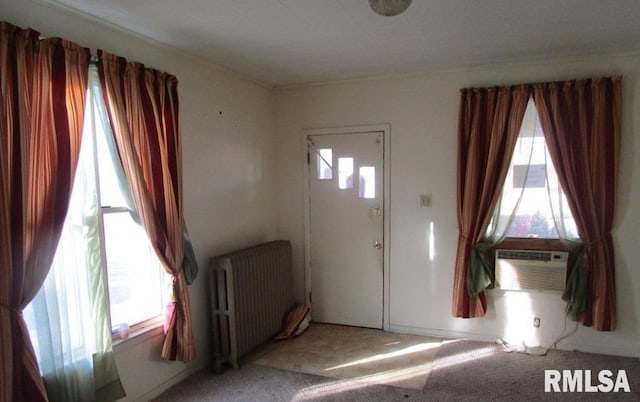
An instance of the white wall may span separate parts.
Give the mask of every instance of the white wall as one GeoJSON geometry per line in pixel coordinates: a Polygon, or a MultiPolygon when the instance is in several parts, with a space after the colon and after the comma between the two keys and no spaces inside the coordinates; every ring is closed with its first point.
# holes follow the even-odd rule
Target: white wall
{"type": "MultiPolygon", "coordinates": [[[[564,321],[564,305],[557,296],[538,295],[527,298],[517,293],[491,295],[487,317],[478,319],[453,318],[451,314],[452,284],[458,230],[456,216],[456,161],[459,88],[579,78],[618,74],[624,75],[624,119],[618,202],[614,235],[617,269],[618,330],[610,333],[600,333],[581,326],[577,333],[562,343],[562,347],[625,355],[640,356],[640,272],[637,268],[640,255],[637,243],[640,214],[636,202],[640,197],[640,136],[637,131],[640,124],[640,56],[593,57],[581,60],[501,65],[453,70],[406,76],[276,89],[276,130],[278,135],[280,234],[294,241],[296,297],[304,301],[303,228],[303,186],[302,129],[350,126],[383,123],[391,124],[391,152],[389,164],[391,170],[390,325],[393,331],[491,340],[501,337],[535,343],[549,344],[562,332],[564,321]],[[432,193],[434,202],[432,208],[419,208],[420,193],[432,193]],[[532,327],[532,316],[541,317],[541,328],[536,330],[532,327]],[[434,243],[434,254],[429,256],[429,241],[434,243]]],[[[572,329],[575,325],[570,321],[567,328],[572,329]]]]}
{"type": "Polygon", "coordinates": [[[273,105],[272,91],[224,70],[82,15],[37,1],[27,0],[0,0],[0,18],[22,27],[32,27],[46,36],[59,36],[95,50],[99,48],[172,74],[178,77],[183,133],[184,203],[185,215],[200,267],[200,276],[190,288],[193,307],[195,342],[199,359],[190,364],[163,361],[159,358],[162,336],[130,341],[116,347],[117,363],[129,400],[147,399],[185,375],[209,363],[210,325],[206,274],[209,257],[226,251],[275,238],[277,221],[276,174],[273,105]]]}

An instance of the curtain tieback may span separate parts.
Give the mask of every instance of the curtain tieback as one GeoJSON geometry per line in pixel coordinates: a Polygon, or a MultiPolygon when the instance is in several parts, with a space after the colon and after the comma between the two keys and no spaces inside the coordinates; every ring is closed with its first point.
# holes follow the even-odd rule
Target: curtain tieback
{"type": "Polygon", "coordinates": [[[171,277],[171,283],[169,297],[169,302],[174,304],[177,300],[177,295],[179,292],[179,278],[177,274],[172,274],[171,277]]]}
{"type": "Polygon", "coordinates": [[[0,304],[0,309],[10,311],[8,312],[14,313],[18,315],[22,315],[22,310],[6,305],[2,304],[0,304]]]}
{"type": "Polygon", "coordinates": [[[459,237],[467,244],[471,247],[474,244],[472,244],[467,236],[460,234],[459,237]]]}
{"type": "Polygon", "coordinates": [[[587,244],[587,248],[590,248],[599,243],[603,243],[607,237],[607,235],[602,235],[600,236],[599,236],[594,240],[590,242],[587,244]]]}

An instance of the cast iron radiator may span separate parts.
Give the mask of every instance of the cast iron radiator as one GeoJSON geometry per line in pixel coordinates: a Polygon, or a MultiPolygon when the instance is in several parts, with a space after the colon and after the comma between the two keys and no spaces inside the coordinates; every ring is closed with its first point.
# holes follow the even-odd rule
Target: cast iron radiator
{"type": "Polygon", "coordinates": [[[210,295],[213,325],[214,353],[214,364],[217,368],[225,361],[238,368],[238,359],[275,335],[281,330],[282,320],[294,304],[292,288],[292,265],[291,242],[282,240],[278,240],[265,243],[212,258],[209,275],[210,295]]]}

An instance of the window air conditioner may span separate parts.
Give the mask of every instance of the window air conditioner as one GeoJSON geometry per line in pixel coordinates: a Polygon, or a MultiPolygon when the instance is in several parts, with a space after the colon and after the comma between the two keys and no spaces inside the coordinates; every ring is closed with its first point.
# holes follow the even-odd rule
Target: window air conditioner
{"type": "Polygon", "coordinates": [[[495,288],[506,290],[562,291],[565,289],[568,252],[528,250],[510,250],[498,249],[495,255],[495,288]]]}

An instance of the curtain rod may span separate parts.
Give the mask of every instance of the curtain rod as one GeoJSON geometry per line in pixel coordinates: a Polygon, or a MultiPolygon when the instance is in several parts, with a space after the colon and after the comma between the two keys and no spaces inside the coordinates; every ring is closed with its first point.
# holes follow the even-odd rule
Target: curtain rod
{"type": "Polygon", "coordinates": [[[460,91],[494,89],[509,88],[520,87],[518,86],[531,87],[537,85],[559,84],[563,84],[569,82],[590,81],[607,79],[613,81],[622,80],[623,76],[621,74],[617,75],[612,75],[596,77],[583,78],[579,78],[563,80],[556,80],[546,81],[532,82],[511,84],[499,85],[493,85],[482,87],[473,87],[475,86],[460,88],[460,91]]]}

